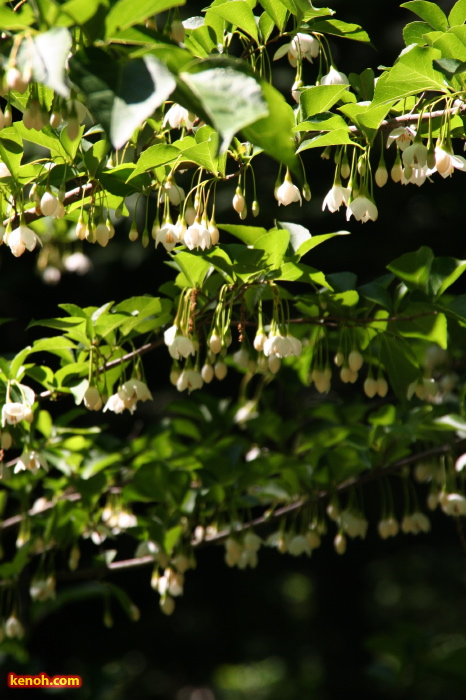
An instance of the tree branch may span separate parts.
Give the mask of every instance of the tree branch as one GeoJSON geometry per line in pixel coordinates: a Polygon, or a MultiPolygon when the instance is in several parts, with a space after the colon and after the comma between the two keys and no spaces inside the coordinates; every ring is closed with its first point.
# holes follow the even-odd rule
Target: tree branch
{"type": "MultiPolygon", "coordinates": [[[[291,514],[310,504],[328,500],[336,493],[341,494],[352,488],[366,484],[395,472],[420,460],[445,455],[455,449],[466,449],[466,439],[455,440],[454,445],[444,444],[408,456],[378,469],[365,471],[361,476],[351,478],[331,489],[324,489],[311,496],[300,499],[292,503],[277,509],[271,513],[260,516],[244,523],[233,531],[236,535],[251,528],[260,529],[265,526],[291,514]]],[[[65,571],[57,573],[57,580],[86,579],[103,576],[114,571],[137,568],[156,564],[155,559],[151,556],[140,557],[111,562],[105,566],[88,568],[72,572],[65,571]]],[[[197,549],[214,544],[220,544],[233,533],[229,528],[204,539],[192,541],[192,546],[197,549]]],[[[2,524],[3,529],[21,522],[22,516],[15,516],[2,524]]],[[[29,511],[29,515],[36,515],[54,506],[51,502],[40,511],[29,511]]],[[[74,493],[65,497],[70,500],[79,500],[80,494],[74,493]]]]}

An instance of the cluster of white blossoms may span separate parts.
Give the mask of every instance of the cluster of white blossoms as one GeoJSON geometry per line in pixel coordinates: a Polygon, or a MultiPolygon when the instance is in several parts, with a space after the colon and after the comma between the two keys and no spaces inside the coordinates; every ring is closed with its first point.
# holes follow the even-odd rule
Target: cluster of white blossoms
{"type": "Polygon", "coordinates": [[[426,145],[417,131],[409,126],[400,126],[389,133],[387,140],[387,149],[394,142],[397,146],[397,156],[391,171],[392,181],[406,185],[410,183],[420,186],[437,171],[444,178],[451,176],[455,169],[466,171],[466,158],[454,154],[449,137],[438,137],[435,147],[430,137],[426,145]]]}
{"type": "Polygon", "coordinates": [[[56,589],[56,580],[54,574],[50,574],[45,577],[37,575],[31,580],[29,591],[32,600],[42,602],[55,598],[56,594],[55,587],[56,589]]]}
{"type": "Polygon", "coordinates": [[[41,467],[46,471],[48,471],[48,464],[44,456],[34,450],[28,450],[30,451],[23,452],[16,462],[14,468],[14,473],[18,473],[21,471],[30,471],[36,474],[41,467]]]}
{"type": "MultiPolygon", "coordinates": [[[[123,411],[128,410],[133,414],[136,409],[138,400],[143,402],[152,399],[152,395],[145,382],[133,377],[122,384],[116,393],[110,396],[106,402],[103,411],[109,410],[117,414],[123,413],[123,411]]],[[[103,397],[97,386],[91,384],[86,390],[83,396],[83,403],[87,409],[97,411],[101,409],[103,405],[103,397]]]]}
{"type": "Polygon", "coordinates": [[[129,509],[124,507],[117,500],[110,500],[102,511],[101,518],[106,527],[110,529],[112,534],[115,535],[130,528],[137,526],[137,518],[129,509]]]}
{"type": "MultiPolygon", "coordinates": [[[[168,557],[159,546],[154,543],[160,554],[153,556],[156,563],[151,579],[151,586],[160,596],[159,604],[162,612],[167,615],[171,615],[175,608],[175,599],[183,594],[184,590],[185,576],[186,571],[195,568],[196,562],[193,555],[189,556],[181,551],[172,557],[169,565],[167,565],[168,557]],[[163,571],[158,568],[162,567],[163,571]]],[[[139,546],[137,552],[141,551],[139,546]]]]}
{"type": "Polygon", "coordinates": [[[263,542],[262,539],[250,529],[246,534],[241,536],[231,535],[225,540],[225,562],[230,567],[236,566],[241,569],[249,568],[256,568],[258,561],[258,552],[263,542]]]}
{"type": "Polygon", "coordinates": [[[14,611],[0,626],[0,644],[5,638],[14,639],[22,639],[25,634],[25,630],[23,625],[14,611]]]}
{"type": "Polygon", "coordinates": [[[37,244],[42,245],[39,236],[21,220],[20,225],[13,230],[9,221],[6,228],[2,227],[2,233],[0,236],[0,242],[1,242],[8,246],[15,257],[20,257],[26,250],[30,251],[34,250],[37,244]]]}

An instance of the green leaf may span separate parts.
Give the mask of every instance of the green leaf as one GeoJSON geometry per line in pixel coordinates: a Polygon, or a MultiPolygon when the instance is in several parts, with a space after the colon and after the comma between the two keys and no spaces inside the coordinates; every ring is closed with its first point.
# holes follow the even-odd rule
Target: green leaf
{"type": "Polygon", "coordinates": [[[424,246],[415,252],[405,254],[390,263],[387,268],[402,280],[410,290],[419,289],[427,293],[430,271],[434,256],[431,249],[424,246]]]}
{"type": "Polygon", "coordinates": [[[342,145],[347,144],[355,146],[355,145],[360,146],[356,142],[351,139],[347,129],[336,129],[334,130],[310,139],[304,140],[296,151],[298,153],[313,148],[324,148],[330,145],[342,145]]]}
{"type": "Polygon", "coordinates": [[[427,34],[431,31],[431,27],[428,23],[416,21],[406,25],[403,30],[403,36],[406,46],[410,46],[412,44],[418,44],[423,46],[427,43],[424,37],[427,34]]]}
{"type": "Polygon", "coordinates": [[[248,3],[244,0],[231,0],[219,5],[210,5],[210,12],[217,14],[233,25],[241,29],[255,40],[256,43],[259,43],[256,20],[248,3]]]}
{"type": "Polygon", "coordinates": [[[413,12],[435,29],[439,31],[446,31],[448,24],[447,18],[443,12],[437,4],[426,0],[411,0],[408,2],[402,3],[401,6],[412,11],[413,12]]]}
{"type": "Polygon", "coordinates": [[[449,257],[440,257],[434,259],[431,266],[430,271],[429,287],[435,299],[439,298],[466,270],[466,260],[460,260],[449,257]]]}
{"type": "Polygon", "coordinates": [[[32,67],[32,75],[34,80],[47,86],[63,97],[68,98],[71,92],[65,81],[65,66],[72,44],[72,36],[65,27],[54,27],[48,31],[40,34],[27,41],[23,41],[18,52],[17,63],[21,70],[25,70],[27,66],[32,67]]]}
{"type": "Polygon", "coordinates": [[[269,115],[256,121],[248,127],[241,129],[246,140],[263,149],[267,154],[291,168],[300,178],[302,174],[296,154],[292,130],[295,124],[294,114],[292,109],[286,102],[284,98],[272,85],[262,81],[263,94],[267,102],[268,111],[269,115]]]}
{"type": "Polygon", "coordinates": [[[114,147],[118,150],[132,137],[133,133],[167,98],[176,86],[173,76],[161,62],[153,56],[148,55],[119,64],[106,52],[99,48],[89,47],[80,51],[70,59],[70,76],[72,81],[77,84],[84,94],[90,111],[106,130],[114,147]]]}
{"type": "Polygon", "coordinates": [[[419,368],[411,355],[407,341],[391,337],[384,333],[380,338],[380,355],[382,363],[387,372],[389,381],[398,398],[403,401],[406,399],[406,395],[409,384],[419,378],[419,368]]]}
{"type": "Polygon", "coordinates": [[[386,103],[373,107],[358,103],[356,104],[347,104],[340,107],[339,110],[353,121],[369,138],[373,137],[374,133],[378,128],[391,108],[393,103],[386,103]]]}
{"type": "Polygon", "coordinates": [[[411,303],[408,307],[403,310],[403,317],[419,317],[405,321],[401,320],[396,322],[396,330],[402,335],[406,337],[415,337],[437,343],[441,347],[447,349],[447,322],[444,314],[433,311],[431,307],[421,303],[411,303]]]}
{"type": "MultiPolygon", "coordinates": [[[[269,109],[258,81],[253,77],[226,65],[225,67],[215,67],[195,73],[182,73],[181,77],[199,99],[212,124],[221,134],[223,138],[221,148],[222,152],[227,149],[235,133],[269,114],[269,109]]],[[[238,2],[244,2],[244,0],[232,0],[231,4],[238,2]]]]}
{"type": "Polygon", "coordinates": [[[289,251],[291,255],[297,252],[300,247],[310,241],[311,241],[312,237],[308,229],[299,224],[284,222],[280,222],[276,221],[276,228],[286,230],[290,233],[289,251]]]}
{"type": "Polygon", "coordinates": [[[2,161],[6,164],[11,173],[13,178],[17,178],[19,173],[22,157],[24,151],[21,138],[17,134],[14,127],[5,128],[0,131],[0,153],[2,161]]]}
{"type": "Polygon", "coordinates": [[[250,226],[242,225],[233,225],[217,223],[218,227],[223,230],[238,238],[245,243],[252,246],[254,245],[256,241],[267,233],[266,228],[250,226]]]}
{"type": "Polygon", "coordinates": [[[179,149],[173,146],[164,144],[157,144],[152,146],[151,146],[142,152],[138,160],[135,168],[128,178],[128,181],[140,174],[149,170],[171,163],[180,157],[181,153],[179,149]]]}
{"type": "Polygon", "coordinates": [[[185,0],[138,0],[135,4],[134,0],[119,0],[111,8],[106,18],[106,37],[110,37],[122,30],[139,23],[152,16],[165,11],[175,6],[180,6],[185,4],[185,0]]]}
{"type": "Polygon", "coordinates": [[[302,242],[302,243],[297,250],[297,254],[302,257],[307,253],[322,243],[336,236],[347,235],[351,233],[348,231],[342,230],[336,232],[314,236],[310,239],[302,242]]]}
{"type": "Polygon", "coordinates": [[[189,286],[201,288],[210,267],[210,263],[200,255],[195,253],[182,251],[175,254],[174,261],[181,270],[189,282],[189,286]]]}
{"type": "Polygon", "coordinates": [[[452,8],[449,14],[448,21],[450,26],[461,25],[466,21],[466,0],[457,0],[457,1],[452,8]]]}
{"type": "MultiPolygon", "coordinates": [[[[51,127],[47,125],[40,131],[38,131],[33,129],[27,130],[22,121],[19,120],[14,122],[14,126],[10,127],[8,131],[13,130],[23,139],[30,142],[44,147],[50,150],[52,155],[56,154],[62,157],[67,162],[70,160],[67,152],[57,135],[51,127]]],[[[4,129],[0,133],[4,134],[6,130],[4,129]]]]}
{"type": "Polygon", "coordinates": [[[266,264],[271,267],[272,270],[278,269],[282,263],[290,241],[290,233],[284,229],[273,229],[257,240],[254,244],[254,249],[259,249],[264,251],[267,256],[266,264]]]}
{"type": "Polygon", "coordinates": [[[266,12],[270,17],[281,32],[282,32],[286,23],[287,16],[287,9],[285,5],[279,0],[260,0],[260,3],[266,12]]]}
{"type": "Polygon", "coordinates": [[[401,99],[407,96],[425,90],[432,90],[444,92],[448,92],[443,75],[434,69],[432,64],[435,59],[442,58],[439,50],[432,48],[425,48],[418,46],[414,46],[401,55],[392,69],[381,76],[377,82],[372,106],[401,99]]]}
{"type": "Polygon", "coordinates": [[[303,120],[315,115],[326,112],[335,104],[340,100],[342,95],[347,91],[347,86],[343,85],[320,85],[310,87],[303,90],[300,95],[300,105],[302,112],[303,120]]]}
{"type": "Polygon", "coordinates": [[[345,121],[342,116],[333,114],[332,112],[325,112],[323,113],[314,115],[310,117],[305,121],[301,122],[295,127],[293,129],[294,132],[307,131],[332,131],[338,129],[343,129],[347,131],[349,130],[349,126],[345,121]]]}
{"type": "Polygon", "coordinates": [[[84,3],[83,0],[67,0],[60,8],[62,14],[57,23],[62,25],[63,15],[67,15],[71,19],[73,23],[82,26],[87,22],[97,13],[100,4],[100,0],[86,0],[84,3]]]}
{"type": "MultiPolygon", "coordinates": [[[[433,41],[433,47],[440,50],[442,53],[442,58],[434,61],[434,65],[442,64],[446,59],[451,59],[461,62],[466,62],[466,26],[462,26],[460,27],[456,27],[442,34],[433,41]]],[[[455,72],[460,72],[456,67],[455,72]]]]}
{"type": "Polygon", "coordinates": [[[360,25],[347,23],[343,21],[330,19],[332,20],[321,20],[311,23],[312,31],[321,32],[325,34],[329,34],[366,43],[370,43],[370,36],[362,29],[360,25]]]}
{"type": "Polygon", "coordinates": [[[374,89],[374,71],[370,68],[366,68],[360,75],[353,73],[349,73],[350,84],[358,95],[359,101],[370,101],[373,99],[374,89]]]}

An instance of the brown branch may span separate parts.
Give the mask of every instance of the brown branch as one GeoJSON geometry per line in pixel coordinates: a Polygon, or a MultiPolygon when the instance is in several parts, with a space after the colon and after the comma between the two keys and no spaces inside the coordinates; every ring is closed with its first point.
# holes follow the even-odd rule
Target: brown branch
{"type": "MultiPolygon", "coordinates": [[[[311,497],[302,498],[292,503],[277,509],[270,514],[260,516],[244,523],[233,532],[238,533],[245,531],[252,527],[259,528],[297,511],[306,505],[330,499],[336,492],[340,494],[356,486],[360,486],[395,472],[420,460],[447,454],[454,448],[466,448],[466,439],[459,439],[453,445],[445,444],[431,448],[398,460],[384,467],[364,472],[361,476],[351,478],[343,482],[332,489],[321,490],[311,497]]],[[[157,562],[151,555],[141,557],[111,562],[105,566],[88,568],[72,572],[57,572],[57,580],[86,579],[103,576],[114,571],[136,568],[153,565],[157,562]]],[[[209,545],[222,543],[231,533],[231,529],[226,529],[201,541],[192,541],[193,548],[199,548],[209,545]]],[[[80,494],[70,494],[69,498],[74,495],[73,500],[78,500],[80,494]]],[[[21,522],[22,516],[16,516],[17,522],[21,522]]],[[[15,519],[11,519],[3,524],[10,522],[15,519]]],[[[47,507],[53,507],[52,503],[47,507]]]]}
{"type": "MultiPolygon", "coordinates": [[[[79,200],[84,196],[88,196],[94,192],[97,186],[96,183],[88,182],[66,193],[63,202],[65,207],[79,200]]],[[[24,210],[24,219],[27,225],[28,224],[39,219],[44,218],[43,214],[35,208],[24,210]]],[[[17,212],[14,217],[5,219],[2,225],[7,226],[9,221],[13,229],[19,222],[20,215],[17,212]]]]}

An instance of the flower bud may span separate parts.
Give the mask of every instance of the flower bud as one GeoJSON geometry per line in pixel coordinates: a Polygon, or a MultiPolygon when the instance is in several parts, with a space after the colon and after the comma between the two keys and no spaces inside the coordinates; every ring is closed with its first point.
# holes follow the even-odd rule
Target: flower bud
{"type": "Polygon", "coordinates": [[[245,200],[240,187],[238,187],[234,196],[232,204],[235,211],[240,214],[244,211],[246,205],[245,200]]]}

